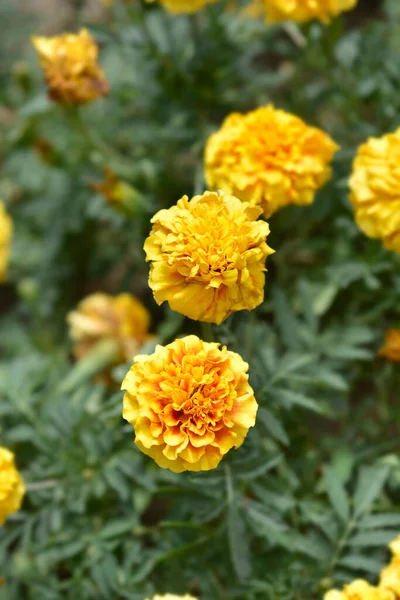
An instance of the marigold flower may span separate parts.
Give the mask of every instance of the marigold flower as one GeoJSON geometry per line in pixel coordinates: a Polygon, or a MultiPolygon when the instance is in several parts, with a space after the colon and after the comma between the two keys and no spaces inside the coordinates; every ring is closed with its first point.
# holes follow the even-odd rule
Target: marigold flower
{"type": "Polygon", "coordinates": [[[183,596],[178,596],[175,594],[165,594],[161,596],[157,594],[151,598],[146,598],[146,600],[196,600],[198,599],[193,596],[188,595],[190,594],[186,594],[183,596]]]}
{"type": "Polygon", "coordinates": [[[25,491],[24,483],[15,465],[13,453],[2,447],[0,447],[0,526],[3,525],[7,517],[11,514],[18,511],[20,508],[25,491]]]}
{"type": "Polygon", "coordinates": [[[212,192],[206,192],[189,200],[186,195],[174,206],[160,211],[152,218],[153,228],[145,243],[146,260],[151,262],[149,283],[158,304],[168,301],[171,309],[193,319],[219,324],[233,312],[241,310],[252,310],[264,300],[265,262],[267,256],[274,252],[266,243],[270,225],[262,221],[256,221],[262,210],[242,202],[233,196],[212,192]]]}
{"type": "Polygon", "coordinates": [[[312,203],[315,193],[331,176],[330,163],[338,147],[328,135],[317,128],[309,126],[296,116],[268,105],[245,114],[233,113],[227,117],[218,131],[210,136],[206,146],[205,157],[205,173],[207,182],[210,187],[221,189],[253,204],[261,205],[267,218],[280,208],[291,203],[303,205],[312,203]]]}
{"type": "Polygon", "coordinates": [[[13,226],[12,221],[10,217],[6,212],[4,204],[0,200],[0,284],[6,280],[10,253],[11,249],[11,243],[13,230],[13,226]]]}
{"type": "Polygon", "coordinates": [[[342,12],[353,9],[357,5],[357,0],[256,0],[263,4],[266,10],[267,21],[271,23],[280,22],[289,20],[297,22],[304,22],[316,19],[326,23],[342,12]]]}
{"type": "Polygon", "coordinates": [[[393,557],[389,565],[382,569],[380,576],[379,584],[379,588],[383,590],[392,592],[397,600],[400,598],[400,555],[398,555],[393,557]]]}
{"type": "Polygon", "coordinates": [[[70,312],[67,318],[70,326],[70,336],[74,342],[73,353],[76,358],[80,359],[97,345],[101,341],[109,339],[117,341],[120,349],[120,353],[116,362],[123,362],[132,358],[139,348],[150,336],[148,332],[150,321],[149,313],[139,300],[127,293],[123,293],[116,296],[112,296],[104,293],[95,293],[82,300],[75,311],[70,312]]]}
{"type": "Polygon", "coordinates": [[[343,591],[333,590],[328,591],[324,596],[324,600],[396,600],[390,591],[370,585],[367,581],[359,579],[354,581],[347,585],[344,584],[343,591]]]}
{"type": "MultiPolygon", "coordinates": [[[[387,358],[395,362],[400,362],[400,329],[389,329],[385,335],[385,341],[383,347],[379,350],[378,354],[387,358]]],[[[399,546],[399,555],[400,553],[400,542],[396,542],[399,546]]]]}
{"type": "MultiPolygon", "coordinates": [[[[389,549],[391,550],[393,556],[396,557],[400,557],[400,535],[392,541],[389,545],[389,549]]],[[[400,347],[399,349],[399,354],[400,352],[400,347]]]]}
{"type": "Polygon", "coordinates": [[[66,33],[52,37],[33,37],[32,42],[39,56],[40,63],[49,89],[49,96],[55,101],[71,105],[87,103],[107,94],[109,87],[103,71],[98,64],[98,47],[94,39],[86,29],[81,29],[79,34],[66,33]]]}
{"type": "Polygon", "coordinates": [[[125,390],[123,417],[134,426],[136,444],[141,451],[152,457],[160,467],[169,469],[177,473],[187,470],[194,471],[214,469],[226,453],[233,447],[238,448],[243,442],[250,427],[254,426],[258,407],[253,391],[248,382],[248,366],[239,355],[216,343],[205,343],[193,334],[165,346],[157,346],[153,355],[137,355],[133,365],[123,381],[121,389],[125,390]]]}
{"type": "Polygon", "coordinates": [[[360,146],[353,164],[353,171],[349,182],[351,193],[350,198],[354,208],[356,221],[361,230],[369,237],[382,239],[385,249],[400,252],[400,196],[399,192],[400,180],[400,127],[396,132],[385,135],[379,138],[369,138],[366,143],[360,146]]]}
{"type": "MultiPolygon", "coordinates": [[[[161,5],[167,10],[172,13],[176,14],[181,13],[193,13],[198,11],[205,7],[208,4],[216,2],[216,0],[159,0],[161,5]]],[[[153,2],[155,0],[145,0],[149,2],[153,2]]]]}

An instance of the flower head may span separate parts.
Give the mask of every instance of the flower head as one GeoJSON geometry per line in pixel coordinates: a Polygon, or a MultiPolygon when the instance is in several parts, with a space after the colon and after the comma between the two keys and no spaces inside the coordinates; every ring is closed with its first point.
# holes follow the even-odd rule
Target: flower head
{"type": "Polygon", "coordinates": [[[137,209],[139,202],[138,192],[127,183],[117,178],[113,171],[108,168],[104,168],[104,181],[99,183],[97,182],[93,182],[89,183],[89,187],[96,192],[103,195],[107,201],[109,205],[114,207],[122,212],[132,215],[137,209]]]}
{"type": "Polygon", "coordinates": [[[96,293],[87,297],[78,304],[77,309],[71,312],[67,317],[70,327],[70,335],[74,343],[73,352],[76,358],[80,359],[96,345],[101,341],[108,339],[118,341],[120,352],[117,362],[123,362],[132,358],[140,346],[150,337],[148,332],[150,320],[149,313],[139,300],[129,294],[125,293],[114,296],[103,293],[96,293]]]}
{"type": "Polygon", "coordinates": [[[370,585],[367,581],[359,579],[354,581],[347,585],[344,584],[343,591],[333,590],[328,591],[324,596],[324,600],[395,600],[393,594],[389,591],[370,585]]]}
{"type": "Polygon", "coordinates": [[[356,221],[361,230],[369,237],[382,239],[385,249],[400,252],[400,168],[400,128],[394,133],[388,134],[380,138],[370,138],[367,142],[360,146],[353,164],[353,171],[349,182],[351,193],[350,198],[354,208],[356,221]]]}
{"type": "Polygon", "coordinates": [[[0,526],[3,525],[7,517],[11,514],[18,511],[20,508],[25,491],[23,480],[16,468],[14,461],[14,455],[8,450],[0,446],[0,526]]]}
{"type": "MultiPolygon", "coordinates": [[[[217,0],[160,0],[161,5],[167,10],[173,14],[186,13],[193,13],[198,11],[205,7],[208,4],[213,3],[217,0]]],[[[155,0],[145,0],[152,3],[155,0]]]]}
{"type": "Polygon", "coordinates": [[[144,246],[147,261],[152,261],[149,282],[157,304],[167,301],[172,309],[193,319],[208,322],[220,323],[233,312],[241,310],[251,310],[263,302],[265,275],[265,259],[273,251],[265,242],[270,229],[267,223],[256,220],[262,210],[223,193],[206,192],[189,201],[186,195],[175,206],[158,212],[152,219],[153,228],[144,246]]]}
{"type": "Polygon", "coordinates": [[[13,228],[12,220],[5,210],[4,204],[0,200],[0,284],[6,280],[10,252],[11,248],[11,244],[13,228]]]}
{"type": "Polygon", "coordinates": [[[315,193],[331,176],[330,163],[338,147],[329,136],[319,129],[309,126],[296,116],[268,105],[245,114],[233,113],[226,118],[220,129],[208,139],[205,154],[205,169],[206,179],[210,187],[219,188],[253,204],[261,205],[266,218],[283,206],[292,203],[301,205],[309,204],[313,201],[315,193]]]}
{"type": "Polygon", "coordinates": [[[123,417],[133,425],[136,437],[135,442],[141,451],[152,457],[161,468],[168,468],[177,473],[187,470],[196,471],[213,469],[217,466],[224,455],[233,447],[238,448],[243,442],[250,427],[254,426],[258,406],[253,391],[248,382],[248,366],[239,355],[215,343],[207,343],[192,334],[165,346],[157,346],[154,354],[137,356],[133,365],[122,383],[122,389],[126,390],[124,401],[123,417]]]}
{"type": "MultiPolygon", "coordinates": [[[[400,362],[400,329],[389,329],[385,335],[385,341],[383,347],[379,351],[379,355],[387,358],[392,361],[396,362],[400,362]]],[[[400,542],[398,542],[399,548],[399,555],[400,553],[400,542]]]]}
{"type": "Polygon", "coordinates": [[[389,565],[382,569],[380,576],[379,584],[379,588],[386,591],[392,592],[397,600],[400,598],[400,555],[398,555],[393,557],[389,565]]]}
{"type": "Polygon", "coordinates": [[[357,0],[256,0],[265,6],[268,23],[279,22],[290,20],[297,22],[304,22],[316,19],[326,23],[342,12],[353,9],[357,5],[357,0]]]}
{"type": "Polygon", "coordinates": [[[48,86],[50,97],[57,102],[73,105],[87,103],[107,94],[109,87],[103,71],[98,64],[98,47],[94,39],[86,29],[82,29],[78,34],[66,33],[52,37],[33,37],[32,42],[39,56],[40,63],[48,86]]]}
{"type": "MultiPolygon", "coordinates": [[[[389,549],[391,550],[392,554],[395,557],[399,557],[400,559],[400,535],[392,541],[389,545],[389,549]]],[[[400,353],[400,348],[399,351],[400,353]]]]}

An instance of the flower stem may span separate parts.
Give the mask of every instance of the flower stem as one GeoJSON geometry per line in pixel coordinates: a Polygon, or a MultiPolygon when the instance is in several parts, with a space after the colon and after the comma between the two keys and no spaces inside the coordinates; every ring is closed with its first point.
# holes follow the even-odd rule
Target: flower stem
{"type": "Polygon", "coordinates": [[[211,323],[202,322],[201,325],[203,341],[210,342],[214,341],[214,338],[211,323]]]}

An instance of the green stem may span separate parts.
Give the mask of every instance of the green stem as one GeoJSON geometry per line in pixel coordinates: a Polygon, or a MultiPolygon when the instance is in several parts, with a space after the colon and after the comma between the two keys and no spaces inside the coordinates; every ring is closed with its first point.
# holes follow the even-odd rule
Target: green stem
{"type": "Polygon", "coordinates": [[[201,325],[203,341],[210,342],[214,341],[212,327],[211,323],[202,322],[201,325]]]}

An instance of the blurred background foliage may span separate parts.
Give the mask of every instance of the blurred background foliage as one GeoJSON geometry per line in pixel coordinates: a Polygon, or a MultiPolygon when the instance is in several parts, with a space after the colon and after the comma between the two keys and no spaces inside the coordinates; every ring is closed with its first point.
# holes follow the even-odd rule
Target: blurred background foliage
{"type": "Polygon", "coordinates": [[[0,600],[119,599],[140,600],[156,592],[188,593],[213,600],[319,599],[326,589],[362,575],[373,582],[387,557],[386,544],[400,532],[400,441],[399,370],[376,355],[386,329],[399,323],[400,288],[399,257],[363,236],[356,227],[348,200],[347,181],[356,147],[371,135],[381,135],[398,127],[400,114],[400,12],[397,0],[359,2],[359,8],[326,27],[319,24],[274,26],[243,16],[241,3],[220,2],[193,16],[172,16],[155,5],[115,3],[109,10],[72,1],[57,25],[52,17],[51,31],[88,26],[101,47],[101,61],[111,87],[110,96],[73,112],[50,102],[28,36],[49,30],[47,11],[29,12],[17,3],[0,0],[0,194],[14,219],[15,230],[9,283],[0,287],[0,432],[2,443],[13,450],[29,489],[22,509],[0,531],[0,574],[7,582],[0,590],[0,600]],[[119,383],[129,365],[114,368],[115,391],[81,377],[65,392],[60,384],[72,369],[65,316],[82,297],[94,291],[133,292],[151,309],[154,335],[163,343],[185,333],[200,333],[199,325],[154,304],[149,288],[142,244],[150,229],[149,219],[157,210],[204,189],[202,155],[205,141],[229,112],[250,110],[269,101],[326,130],[342,146],[334,161],[334,176],[311,207],[288,207],[270,219],[270,244],[277,252],[268,263],[265,303],[254,312],[234,314],[214,334],[250,362],[250,376],[260,408],[256,425],[239,451],[231,453],[214,472],[176,475],[160,469],[133,446],[131,426],[122,422],[119,383]],[[129,210],[109,203],[91,185],[104,179],[105,167],[132,190],[129,210]]]}

